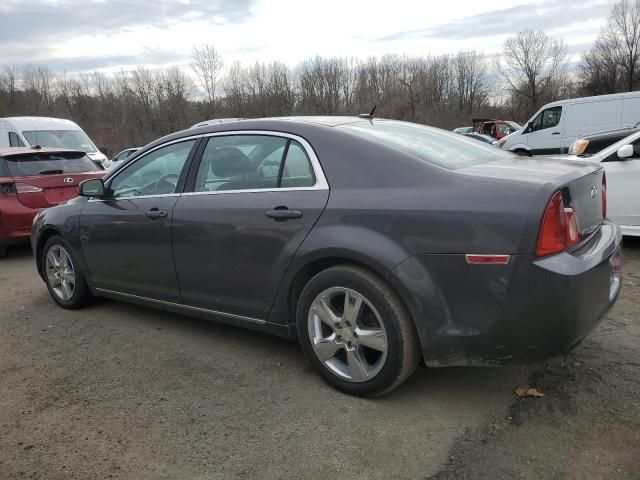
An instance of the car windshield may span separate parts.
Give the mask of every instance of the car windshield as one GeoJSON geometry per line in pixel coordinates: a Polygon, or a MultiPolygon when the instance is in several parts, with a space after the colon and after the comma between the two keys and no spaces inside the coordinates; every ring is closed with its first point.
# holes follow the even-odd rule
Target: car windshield
{"type": "Polygon", "coordinates": [[[360,136],[373,140],[427,162],[452,170],[463,168],[506,158],[512,158],[512,154],[472,139],[468,139],[461,135],[430,127],[405,122],[393,121],[374,122],[345,123],[342,127],[360,136]]]}
{"type": "Polygon", "coordinates": [[[85,155],[82,155],[75,152],[67,153],[32,153],[21,155],[13,155],[5,157],[9,172],[12,177],[23,177],[45,175],[78,173],[98,171],[98,167],[85,155]]]}
{"type": "Polygon", "coordinates": [[[508,121],[507,124],[512,127],[516,131],[521,129],[523,127],[517,123],[512,121],[508,121]]]}
{"type": "Polygon", "coordinates": [[[94,153],[96,150],[89,138],[82,130],[33,130],[31,131],[23,131],[22,133],[31,145],[39,145],[43,147],[59,147],[69,149],[78,150],[87,153],[94,153]]]}

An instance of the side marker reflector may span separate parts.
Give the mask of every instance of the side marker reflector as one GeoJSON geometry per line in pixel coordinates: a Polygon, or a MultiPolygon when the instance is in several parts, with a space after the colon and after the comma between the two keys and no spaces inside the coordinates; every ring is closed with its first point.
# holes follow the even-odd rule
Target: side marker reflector
{"type": "Polygon", "coordinates": [[[467,263],[472,264],[508,264],[510,259],[510,255],[492,255],[470,254],[465,255],[467,263]]]}

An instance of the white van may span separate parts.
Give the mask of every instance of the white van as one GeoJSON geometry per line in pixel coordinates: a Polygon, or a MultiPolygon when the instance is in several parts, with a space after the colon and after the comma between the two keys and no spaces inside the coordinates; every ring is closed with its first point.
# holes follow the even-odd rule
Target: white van
{"type": "Polygon", "coordinates": [[[86,152],[89,158],[104,169],[109,167],[110,163],[108,159],[95,145],[81,128],[75,123],[70,120],[46,117],[7,117],[0,119],[0,147],[15,147],[37,145],[44,147],[62,147],[86,152]]]}
{"type": "Polygon", "coordinates": [[[576,137],[596,132],[617,129],[634,125],[640,121],[640,92],[624,93],[564,100],[547,104],[538,111],[522,129],[509,135],[497,143],[502,148],[523,155],[538,155],[561,154],[567,153],[576,137]]]}

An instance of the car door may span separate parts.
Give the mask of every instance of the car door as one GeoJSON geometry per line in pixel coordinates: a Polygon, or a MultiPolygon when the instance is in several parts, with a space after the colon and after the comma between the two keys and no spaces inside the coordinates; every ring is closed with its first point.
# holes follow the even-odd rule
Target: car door
{"type": "Polygon", "coordinates": [[[101,289],[172,302],[179,302],[179,295],[172,253],[171,236],[172,211],[184,183],[190,158],[195,150],[196,139],[188,139],[161,146],[147,153],[122,169],[106,183],[107,197],[99,199],[90,199],[82,210],[80,221],[80,235],[82,247],[93,286],[101,289]]]}
{"type": "Polygon", "coordinates": [[[556,106],[544,110],[536,116],[527,129],[527,141],[532,155],[538,155],[557,154],[561,153],[562,145],[562,130],[561,126],[562,114],[562,106],[556,106]]]}
{"type": "Polygon", "coordinates": [[[607,180],[607,216],[619,225],[628,226],[640,226],[640,138],[633,143],[635,156],[624,159],[619,158],[616,151],[602,162],[605,169],[607,180]]]}
{"type": "Polygon", "coordinates": [[[183,304],[227,314],[261,320],[266,318],[283,274],[296,251],[323,211],[329,196],[328,185],[312,148],[305,140],[291,135],[271,132],[255,133],[234,132],[209,137],[191,181],[193,192],[181,195],[174,209],[173,230],[174,255],[183,304]]]}

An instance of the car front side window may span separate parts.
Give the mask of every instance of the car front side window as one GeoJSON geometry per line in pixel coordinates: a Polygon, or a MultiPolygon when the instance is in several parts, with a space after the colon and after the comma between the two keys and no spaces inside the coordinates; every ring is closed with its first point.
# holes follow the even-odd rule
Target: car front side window
{"type": "Polygon", "coordinates": [[[537,131],[542,130],[554,127],[559,124],[562,112],[562,107],[558,106],[547,109],[542,112],[531,122],[532,126],[531,131],[537,131]]]}
{"type": "Polygon", "coordinates": [[[162,195],[176,193],[178,182],[196,140],[189,140],[162,147],[142,157],[126,168],[113,179],[109,186],[111,195],[116,198],[122,198],[152,195],[162,195]]]}

